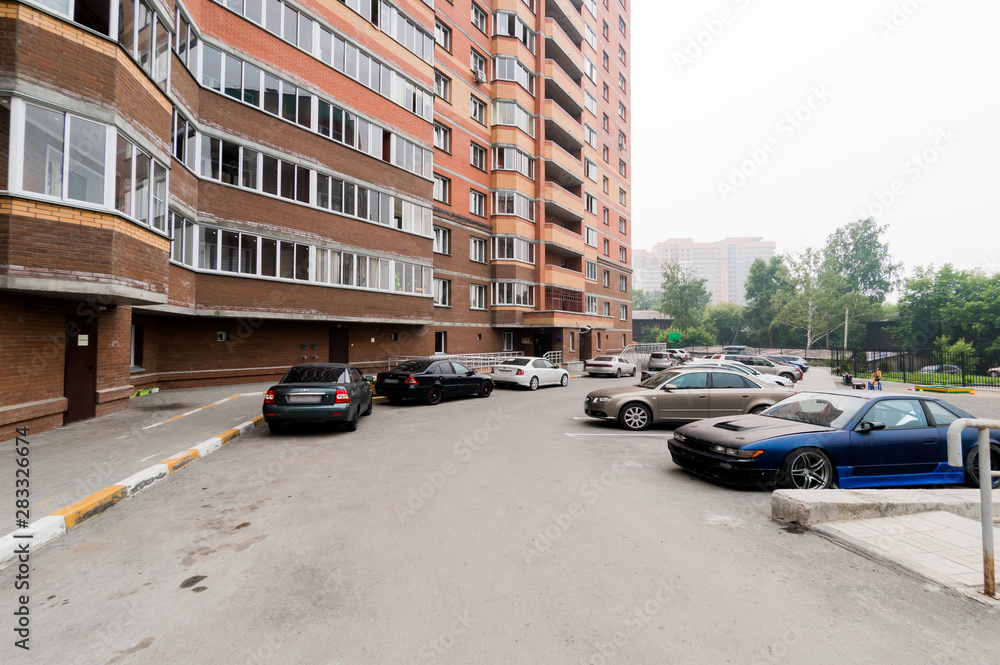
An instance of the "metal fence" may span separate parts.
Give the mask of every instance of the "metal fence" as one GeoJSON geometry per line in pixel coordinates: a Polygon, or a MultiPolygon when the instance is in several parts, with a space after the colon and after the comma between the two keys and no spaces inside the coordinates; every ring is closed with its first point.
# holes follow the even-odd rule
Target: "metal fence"
{"type": "Polygon", "coordinates": [[[849,373],[857,378],[868,378],[877,369],[881,370],[883,380],[917,384],[965,387],[1000,388],[1000,354],[977,352],[952,353],[929,350],[896,349],[892,350],[831,350],[831,367],[835,374],[849,373]]]}
{"type": "Polygon", "coordinates": [[[426,356],[389,356],[388,361],[388,369],[391,369],[408,360],[419,359],[451,360],[462,364],[472,369],[478,370],[489,369],[503,361],[511,358],[523,356],[521,351],[506,351],[505,352],[470,354],[457,354],[426,356]]]}

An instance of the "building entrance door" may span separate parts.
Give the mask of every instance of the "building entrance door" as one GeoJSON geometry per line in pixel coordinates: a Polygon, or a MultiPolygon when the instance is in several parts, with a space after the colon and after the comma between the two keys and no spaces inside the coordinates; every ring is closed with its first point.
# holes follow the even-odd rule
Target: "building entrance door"
{"type": "Polygon", "coordinates": [[[97,341],[98,324],[95,317],[67,316],[64,379],[64,394],[68,402],[63,423],[68,423],[94,417],[96,413],[96,387],[97,341]]]}
{"type": "Polygon", "coordinates": [[[349,363],[349,330],[340,328],[331,328],[329,340],[329,362],[334,363],[349,363]]]}

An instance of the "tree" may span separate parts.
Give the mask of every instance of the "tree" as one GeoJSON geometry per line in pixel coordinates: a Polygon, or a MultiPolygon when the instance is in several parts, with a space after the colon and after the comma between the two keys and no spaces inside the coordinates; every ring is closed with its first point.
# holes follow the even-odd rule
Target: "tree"
{"type": "Polygon", "coordinates": [[[762,259],[755,259],[751,265],[745,285],[745,299],[747,304],[744,310],[745,323],[750,336],[761,346],[766,338],[767,346],[774,347],[774,338],[777,328],[772,325],[780,308],[782,293],[791,291],[787,269],[781,256],[773,256],[766,262],[762,259]]]}
{"type": "Polygon", "coordinates": [[[654,310],[658,309],[662,300],[662,293],[659,291],[651,291],[632,290],[632,296],[633,310],[654,310]]]}
{"type": "Polygon", "coordinates": [[[673,327],[668,330],[660,330],[656,332],[653,342],[665,343],[673,346],[678,344],[684,346],[712,346],[716,344],[717,340],[711,331],[702,326],[680,329],[673,327]],[[680,333],[680,342],[671,341],[668,336],[672,333],[680,333]]]}
{"type": "Polygon", "coordinates": [[[831,307],[829,283],[831,274],[823,270],[823,255],[810,247],[803,252],[786,260],[791,290],[780,294],[779,301],[781,305],[771,326],[782,324],[805,331],[805,349],[808,350],[819,337],[826,334],[825,313],[822,322],[820,315],[831,307]]]}
{"type": "Polygon", "coordinates": [[[823,251],[824,269],[843,278],[841,293],[857,292],[867,297],[873,302],[883,303],[887,294],[898,286],[903,268],[902,263],[893,263],[887,244],[881,239],[889,225],[878,226],[872,217],[839,227],[828,239],[823,251]]]}
{"type": "Polygon", "coordinates": [[[739,341],[739,337],[744,329],[744,308],[733,303],[722,303],[710,306],[705,310],[704,326],[708,331],[712,332],[717,340],[727,344],[735,344],[739,341]]]}
{"type": "Polygon", "coordinates": [[[1000,336],[1000,274],[989,276],[978,270],[968,271],[955,270],[949,263],[936,271],[931,267],[918,267],[906,282],[899,300],[899,322],[895,334],[900,343],[908,347],[926,349],[934,345],[934,341],[943,336],[953,339],[964,338],[985,349],[994,348],[1000,336]]]}
{"type": "Polygon", "coordinates": [[[661,312],[672,317],[674,327],[683,329],[698,326],[701,322],[704,311],[712,297],[705,287],[706,280],[697,278],[693,272],[682,267],[676,262],[666,263],[663,273],[662,296],[660,307],[661,312]]]}

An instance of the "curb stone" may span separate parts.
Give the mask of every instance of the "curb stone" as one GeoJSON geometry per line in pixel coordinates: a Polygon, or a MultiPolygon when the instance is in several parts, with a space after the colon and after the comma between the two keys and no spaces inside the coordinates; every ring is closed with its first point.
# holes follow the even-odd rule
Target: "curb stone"
{"type": "Polygon", "coordinates": [[[18,546],[28,542],[31,552],[37,551],[40,547],[54,540],[80,524],[97,516],[116,504],[135,495],[199,458],[208,455],[230,442],[264,424],[264,417],[260,415],[219,435],[180,452],[117,483],[111,485],[69,506],[36,521],[27,527],[0,537],[0,570],[18,560],[16,550],[18,546]]]}

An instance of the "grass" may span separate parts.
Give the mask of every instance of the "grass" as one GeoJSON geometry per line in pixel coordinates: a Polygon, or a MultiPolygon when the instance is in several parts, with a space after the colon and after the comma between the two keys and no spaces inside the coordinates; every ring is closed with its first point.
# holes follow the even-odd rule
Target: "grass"
{"type": "MultiPolygon", "coordinates": [[[[935,385],[962,386],[962,374],[925,373],[907,372],[905,376],[905,382],[923,385],[935,385]]],[[[987,385],[1000,386],[1000,378],[990,377],[984,375],[966,374],[964,382],[968,385],[987,385]]],[[[903,382],[903,372],[883,372],[883,381],[903,382]]],[[[856,378],[869,378],[860,376],[856,378]]]]}

